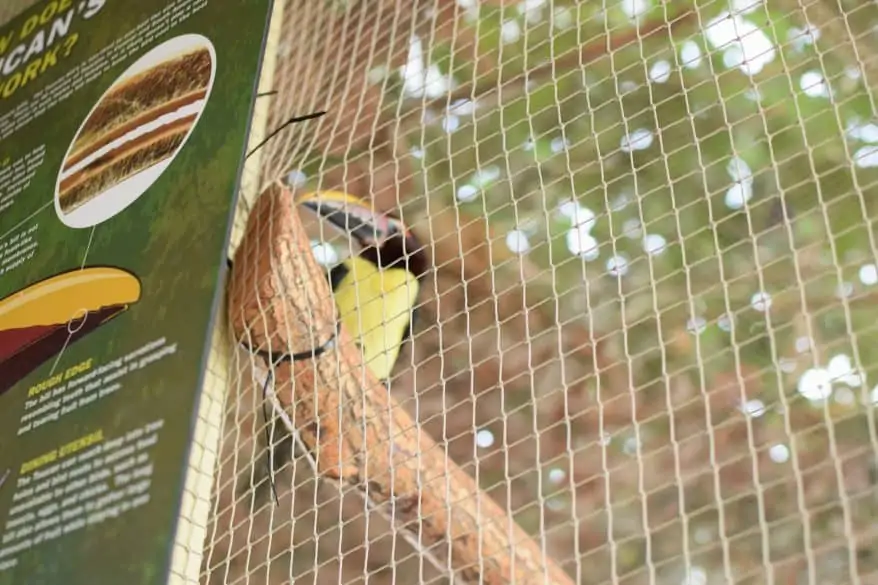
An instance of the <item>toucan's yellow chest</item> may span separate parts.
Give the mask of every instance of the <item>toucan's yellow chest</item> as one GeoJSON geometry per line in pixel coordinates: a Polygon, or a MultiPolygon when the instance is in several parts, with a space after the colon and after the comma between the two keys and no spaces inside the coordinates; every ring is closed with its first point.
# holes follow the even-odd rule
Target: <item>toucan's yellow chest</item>
{"type": "Polygon", "coordinates": [[[333,291],[341,322],[361,348],[365,363],[380,380],[389,379],[412,320],[412,315],[419,291],[419,282],[413,274],[402,268],[380,269],[367,260],[355,256],[347,259],[332,271],[330,276],[333,286],[333,291]]]}

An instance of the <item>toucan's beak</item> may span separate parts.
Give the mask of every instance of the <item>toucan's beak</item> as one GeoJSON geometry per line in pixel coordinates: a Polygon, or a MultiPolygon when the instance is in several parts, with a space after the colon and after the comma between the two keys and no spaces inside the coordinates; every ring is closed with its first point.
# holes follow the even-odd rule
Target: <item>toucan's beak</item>
{"type": "Polygon", "coordinates": [[[362,245],[371,245],[383,238],[381,233],[377,233],[374,223],[360,213],[342,209],[329,205],[313,202],[308,202],[303,205],[316,213],[321,217],[339,229],[347,233],[362,245]]]}
{"type": "Polygon", "coordinates": [[[419,278],[426,272],[427,266],[425,252],[417,239],[398,218],[373,211],[364,201],[343,192],[328,191],[304,194],[297,199],[298,204],[307,208],[337,228],[345,232],[360,245],[362,256],[379,266],[405,268],[419,278]]]}
{"type": "Polygon", "coordinates": [[[362,247],[371,246],[380,247],[381,243],[390,235],[391,228],[387,216],[373,211],[364,201],[342,192],[327,191],[327,192],[307,193],[298,198],[298,203],[312,211],[337,228],[343,231],[356,240],[362,247]]]}

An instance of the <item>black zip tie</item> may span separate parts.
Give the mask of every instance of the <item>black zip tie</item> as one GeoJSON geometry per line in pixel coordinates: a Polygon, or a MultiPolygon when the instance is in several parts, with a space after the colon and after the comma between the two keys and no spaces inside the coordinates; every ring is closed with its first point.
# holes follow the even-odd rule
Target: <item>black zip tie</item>
{"type": "MultiPolygon", "coordinates": [[[[323,354],[330,346],[336,338],[339,333],[341,323],[337,322],[335,332],[325,344],[316,348],[292,354],[283,354],[276,360],[272,364],[271,353],[261,350],[256,350],[247,344],[241,343],[242,347],[252,354],[263,358],[266,362],[272,368],[285,361],[299,361],[316,358],[323,354]]],[[[232,259],[227,257],[226,262],[227,269],[231,270],[234,264],[232,259]]]]}
{"type": "Polygon", "coordinates": [[[266,144],[269,140],[273,138],[284,129],[291,124],[297,123],[320,117],[326,114],[325,110],[301,116],[292,117],[270,133],[245,156],[245,160],[266,144]]]}
{"type": "Polygon", "coordinates": [[[264,97],[277,94],[279,92],[276,90],[272,90],[270,91],[259,93],[257,93],[255,97],[257,98],[264,97]]]}
{"type": "Polygon", "coordinates": [[[340,323],[337,323],[336,331],[332,335],[323,345],[304,351],[291,354],[281,354],[276,359],[272,360],[273,356],[271,352],[262,350],[254,349],[247,344],[241,342],[241,346],[253,355],[261,357],[272,370],[282,363],[287,362],[294,362],[317,358],[328,350],[332,346],[338,335],[340,323]]]}

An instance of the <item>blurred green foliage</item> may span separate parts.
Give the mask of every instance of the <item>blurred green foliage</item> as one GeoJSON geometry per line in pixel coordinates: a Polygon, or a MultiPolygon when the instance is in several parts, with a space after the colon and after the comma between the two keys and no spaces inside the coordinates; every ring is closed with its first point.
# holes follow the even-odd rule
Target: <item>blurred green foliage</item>
{"type": "MultiPolygon", "coordinates": [[[[731,379],[738,409],[750,414],[749,433],[759,459],[779,469],[776,478],[824,461],[824,452],[871,452],[876,441],[873,403],[878,400],[876,283],[870,272],[877,259],[875,234],[878,131],[869,64],[851,59],[851,37],[870,35],[878,10],[848,2],[849,18],[808,24],[823,3],[802,11],[795,2],[735,2],[749,9],[732,18],[725,2],[656,2],[635,21],[623,9],[640,3],[529,3],[530,9],[484,7],[469,22],[510,97],[496,107],[494,97],[428,109],[424,124],[408,130],[423,193],[412,205],[423,210],[457,205],[464,214],[487,216],[498,234],[523,229],[531,246],[527,254],[551,281],[562,320],[587,321],[608,344],[636,390],[664,405],[667,379],[683,377],[709,401],[731,379]],[[641,25],[675,16],[692,9],[694,18],[669,32],[667,28],[541,78],[528,73],[592,43],[623,35],[641,25]],[[571,220],[556,213],[559,204],[572,199],[597,217],[590,234],[599,245],[598,257],[582,259],[568,249],[571,220]],[[836,376],[825,395],[813,387],[815,370],[836,376]],[[628,271],[614,276],[607,261],[622,256],[628,271]],[[658,254],[645,251],[645,236],[661,236],[658,254]],[[741,69],[742,54],[751,73],[741,69]]],[[[838,540],[838,522],[849,522],[865,531],[878,511],[873,497],[855,519],[842,507],[812,520],[810,545],[795,532],[764,529],[777,558],[798,558],[795,552],[838,540]]],[[[743,497],[736,521],[752,528],[770,510],[794,515],[799,502],[791,483],[763,503],[752,492],[743,497]]],[[[639,428],[640,453],[669,448],[674,415],[647,418],[639,428]]],[[[458,81],[485,77],[442,42],[431,49],[432,63],[458,81]]],[[[746,563],[760,563],[759,531],[751,531],[738,550],[754,547],[734,570],[744,582],[761,582],[746,563]]],[[[641,542],[617,550],[619,562],[632,571],[646,563],[641,542]]],[[[853,570],[847,553],[838,552],[838,575],[878,570],[874,554],[853,570]]],[[[400,99],[401,78],[387,88],[388,99],[400,99]]],[[[721,425],[741,414],[727,410],[710,424],[721,425]]],[[[840,472],[827,467],[821,472],[831,484],[840,472]]],[[[534,512],[522,512],[521,523],[538,522],[534,512]]],[[[608,448],[624,453],[628,442],[621,439],[608,448]]],[[[502,476],[485,475],[483,481],[504,481],[502,476]]],[[[844,499],[861,495],[850,487],[844,499]]],[[[632,438],[631,427],[618,434],[632,438]]]]}
{"type": "MultiPolygon", "coordinates": [[[[857,351],[860,369],[872,367],[877,350],[870,285],[858,280],[859,268],[875,261],[874,219],[878,203],[873,194],[876,169],[858,167],[855,157],[870,153],[870,143],[852,136],[851,127],[874,120],[874,103],[858,63],[845,62],[833,45],[840,40],[809,32],[804,14],[790,14],[787,6],[753,2],[753,8],[737,16],[756,27],[774,53],[753,76],[727,64],[731,45],[716,47],[703,32],[729,12],[724,2],[660,2],[638,16],[641,25],[695,8],[696,18],[668,33],[667,27],[591,61],[534,81],[531,89],[497,107],[459,115],[435,109],[433,122],[420,129],[423,157],[419,161],[432,205],[458,205],[465,213],[486,214],[499,230],[528,227],[532,259],[547,269],[553,266],[560,291],[590,285],[594,304],[589,309],[605,333],[628,331],[633,351],[648,351],[664,344],[666,336],[699,316],[710,324],[699,339],[703,360],[716,353],[727,368],[735,355],[763,371],[768,387],[777,386],[777,363],[783,358],[798,358],[792,322],[799,316],[810,323],[821,364],[829,352],[857,351]],[[559,203],[571,198],[597,214],[593,235],[601,246],[599,259],[583,262],[568,251],[564,237],[571,223],[554,212],[559,203]],[[726,203],[736,182],[727,169],[740,158],[748,169],[751,198],[738,209],[726,203]],[[469,202],[454,202],[457,190],[487,169],[501,175],[469,202]],[[608,275],[605,262],[617,253],[627,257],[629,270],[621,279],[608,275]],[[667,243],[662,253],[651,256],[643,250],[642,235],[660,234],[667,243]],[[647,132],[649,147],[628,152],[619,148],[636,130],[647,132]],[[768,314],[753,310],[750,298],[761,290],[773,299],[768,314]],[[697,63],[682,64],[681,49],[694,43],[702,56],[697,63]],[[714,332],[716,320],[729,312],[735,324],[730,333],[714,332]],[[830,94],[818,95],[808,86],[806,74],[817,75],[830,94]],[[663,61],[669,72],[660,83],[650,79],[650,68],[663,61]],[[454,132],[442,128],[447,115],[456,116],[454,132]],[[628,225],[638,237],[625,237],[628,225]]],[[[609,32],[611,38],[637,26],[620,5],[554,3],[554,9],[532,3],[540,17],[535,24],[516,7],[483,7],[469,26],[477,27],[480,49],[497,61],[501,79],[514,79],[609,32]],[[518,24],[518,39],[504,42],[503,25],[513,20],[518,24]],[[557,26],[563,11],[574,16],[565,31],[557,26]]],[[[440,45],[431,52],[440,68],[460,80],[472,78],[472,64],[453,59],[450,46],[440,45]]],[[[786,390],[794,391],[797,375],[783,376],[786,390]]],[[[868,20],[860,9],[853,25],[868,20]]],[[[566,311],[566,318],[576,318],[579,307],[566,311]]],[[[649,370],[642,377],[655,380],[656,371],[649,370]]],[[[868,400],[865,384],[859,398],[868,400]]]]}

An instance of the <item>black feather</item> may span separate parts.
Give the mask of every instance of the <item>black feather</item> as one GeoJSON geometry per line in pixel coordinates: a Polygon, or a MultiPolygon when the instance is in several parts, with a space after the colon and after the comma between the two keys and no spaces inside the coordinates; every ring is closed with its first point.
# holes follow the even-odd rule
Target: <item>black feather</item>
{"type": "Polygon", "coordinates": [[[369,246],[360,251],[360,256],[382,269],[399,268],[405,269],[420,280],[427,273],[427,263],[424,249],[413,236],[396,233],[385,240],[380,247],[369,246]]]}
{"type": "Polygon", "coordinates": [[[348,274],[351,270],[345,263],[341,263],[334,266],[329,270],[327,274],[331,288],[334,292],[348,274]]]}

